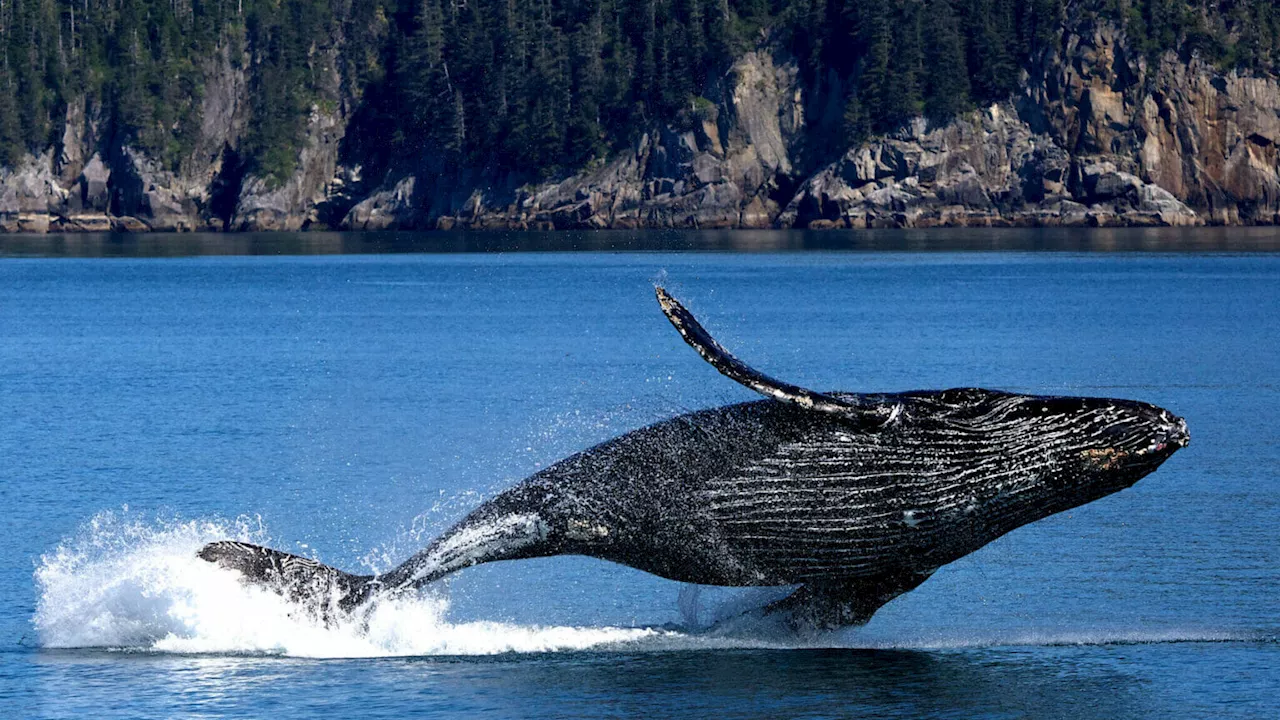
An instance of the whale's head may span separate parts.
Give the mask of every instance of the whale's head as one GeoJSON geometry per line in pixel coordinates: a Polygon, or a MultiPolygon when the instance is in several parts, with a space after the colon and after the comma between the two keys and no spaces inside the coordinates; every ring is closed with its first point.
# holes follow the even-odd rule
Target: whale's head
{"type": "Polygon", "coordinates": [[[1013,476],[1040,486],[1026,496],[1052,512],[1077,506],[1131,486],[1190,443],[1186,420],[1158,406],[1133,400],[1086,397],[1033,396],[978,389],[945,390],[933,396],[934,409],[943,420],[941,433],[956,433],[967,438],[955,446],[963,452],[973,451],[991,461],[994,472],[989,473],[994,492],[1002,494],[1010,489],[1006,480],[1013,476]]]}
{"type": "Polygon", "coordinates": [[[1157,468],[1176,452],[1189,444],[1190,436],[1184,419],[1160,407],[1138,401],[1085,398],[1076,412],[1095,415],[1098,419],[1095,433],[1081,432],[1076,441],[1080,448],[1072,448],[1081,467],[1077,475],[1087,480],[1096,478],[1107,484],[1118,484],[1126,487],[1157,468]]]}

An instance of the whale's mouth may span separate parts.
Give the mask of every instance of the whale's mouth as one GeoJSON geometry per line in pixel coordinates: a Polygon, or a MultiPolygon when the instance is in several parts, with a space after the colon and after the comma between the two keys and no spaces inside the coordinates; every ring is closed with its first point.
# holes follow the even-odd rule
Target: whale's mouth
{"type": "Polygon", "coordinates": [[[1188,428],[1185,419],[1178,417],[1175,424],[1174,433],[1170,441],[1175,444],[1180,448],[1187,447],[1190,441],[1190,437],[1188,428]]]}
{"type": "Polygon", "coordinates": [[[1146,472],[1153,470],[1180,449],[1188,446],[1190,439],[1185,419],[1164,413],[1158,426],[1144,444],[1134,444],[1110,446],[1085,450],[1080,455],[1088,465],[1094,469],[1104,471],[1116,470],[1146,472]]]}
{"type": "Polygon", "coordinates": [[[1190,441],[1189,431],[1184,419],[1166,413],[1162,418],[1161,426],[1154,432],[1147,443],[1127,453],[1118,454],[1112,467],[1149,472],[1157,467],[1179,450],[1188,446],[1190,441]]]}

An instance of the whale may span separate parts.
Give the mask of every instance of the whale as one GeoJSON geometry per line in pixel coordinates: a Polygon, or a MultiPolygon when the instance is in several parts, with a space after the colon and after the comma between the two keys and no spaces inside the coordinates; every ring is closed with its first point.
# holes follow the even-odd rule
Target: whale
{"type": "Polygon", "coordinates": [[[790,586],[790,594],[760,609],[765,614],[781,613],[792,626],[825,629],[864,624],[885,604],[920,585],[940,568],[1025,525],[1127,489],[1190,443],[1186,420],[1158,406],[1126,399],[1032,395],[969,387],[880,393],[820,392],[777,380],[743,363],[716,340],[682,303],[658,286],[658,305],[681,336],[717,371],[765,398],[686,413],[618,436],[552,464],[484,502],[402,564],[376,576],[349,573],[301,556],[239,541],[215,541],[197,551],[200,558],[241,573],[245,582],[268,587],[326,621],[368,609],[381,599],[409,594],[453,573],[482,563],[579,554],[614,562],[683,583],[737,587],[790,586]]]}

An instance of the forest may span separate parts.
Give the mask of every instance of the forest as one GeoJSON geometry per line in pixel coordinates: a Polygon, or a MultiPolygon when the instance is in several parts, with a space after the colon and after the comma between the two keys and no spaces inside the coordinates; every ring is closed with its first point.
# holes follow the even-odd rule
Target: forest
{"type": "Polygon", "coordinates": [[[844,110],[840,141],[853,142],[889,130],[913,115],[942,119],[1011,94],[1024,70],[1058,43],[1066,18],[1103,17],[1123,26],[1131,43],[1154,59],[1167,51],[1200,56],[1224,69],[1270,73],[1280,57],[1280,17],[1271,0],[76,0],[0,0],[0,166],[13,166],[25,154],[58,145],[69,104],[76,104],[97,120],[104,152],[133,146],[178,171],[198,136],[206,80],[222,66],[237,68],[247,76],[251,108],[238,156],[248,172],[281,182],[293,172],[311,109],[349,100],[358,132],[349,134],[347,150],[378,165],[431,153],[461,166],[518,171],[541,177],[588,167],[655,124],[688,125],[716,110],[706,96],[736,56],[767,43],[796,57],[808,82],[837,88],[844,110]]]}

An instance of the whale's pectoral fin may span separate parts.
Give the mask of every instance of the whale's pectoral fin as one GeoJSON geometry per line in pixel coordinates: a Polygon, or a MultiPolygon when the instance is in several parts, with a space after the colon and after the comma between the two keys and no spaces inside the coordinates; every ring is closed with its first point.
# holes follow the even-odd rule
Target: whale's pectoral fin
{"type": "Polygon", "coordinates": [[[807,389],[775,379],[747,365],[733,355],[708,333],[691,313],[662,287],[656,287],[656,293],[663,312],[688,344],[722,374],[752,390],[768,397],[816,411],[837,413],[883,425],[895,417],[899,409],[893,406],[861,402],[853,397],[839,397],[807,389]]]}
{"type": "Polygon", "coordinates": [[[796,629],[832,630],[842,627],[866,624],[881,607],[897,597],[917,587],[927,579],[931,573],[906,572],[840,581],[807,583],[790,595],[765,607],[765,614],[786,613],[789,624],[796,629]]]}
{"type": "Polygon", "coordinates": [[[307,558],[251,544],[231,541],[221,541],[205,545],[197,554],[200,558],[225,568],[237,570],[250,582],[264,586],[303,606],[318,616],[329,619],[335,610],[344,611],[350,610],[368,598],[378,585],[372,576],[359,576],[350,574],[307,558]]]}

